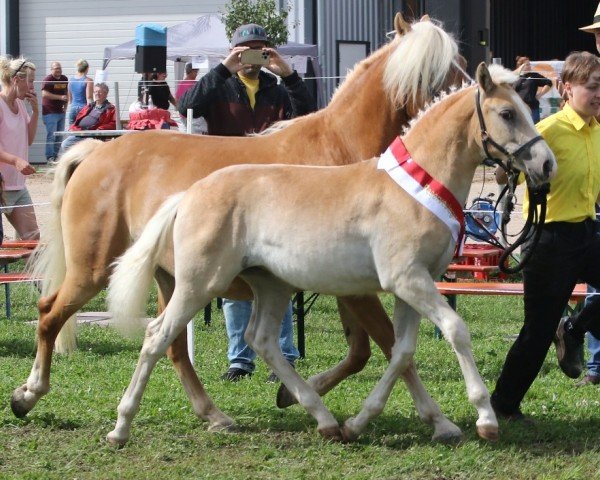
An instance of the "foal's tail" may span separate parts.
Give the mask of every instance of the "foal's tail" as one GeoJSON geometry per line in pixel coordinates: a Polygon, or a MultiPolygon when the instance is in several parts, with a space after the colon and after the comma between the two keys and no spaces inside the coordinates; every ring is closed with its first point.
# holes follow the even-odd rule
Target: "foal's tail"
{"type": "Polygon", "coordinates": [[[157,264],[163,253],[168,240],[172,238],[173,226],[179,204],[183,197],[185,192],[180,192],[167,199],[145,227],[140,237],[113,265],[114,269],[110,279],[107,297],[108,308],[112,315],[115,326],[125,334],[130,334],[141,328],[141,318],[145,315],[147,298],[157,264]]]}
{"type": "MultiPolygon", "coordinates": [[[[41,279],[41,296],[46,297],[56,292],[63,282],[66,274],[66,266],[64,242],[61,221],[61,212],[64,194],[67,184],[78,165],[98,147],[104,143],[100,141],[90,139],[74,146],[65,153],[54,165],[53,170],[54,176],[50,198],[51,202],[51,212],[49,221],[44,226],[41,231],[41,238],[39,244],[28,262],[28,271],[33,275],[41,279]]],[[[56,338],[55,347],[57,353],[71,353],[76,347],[75,317],[73,316],[66,321],[56,338]]]]}

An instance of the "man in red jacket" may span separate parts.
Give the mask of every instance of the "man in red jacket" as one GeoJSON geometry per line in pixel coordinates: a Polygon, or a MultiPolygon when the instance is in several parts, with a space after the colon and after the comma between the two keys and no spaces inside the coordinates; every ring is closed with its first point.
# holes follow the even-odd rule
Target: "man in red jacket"
{"type": "MultiPolygon", "coordinates": [[[[73,131],[88,130],[114,130],[116,125],[115,116],[115,107],[107,99],[109,88],[105,83],[97,83],[94,87],[94,97],[95,101],[88,104],[79,112],[74,123],[70,126],[69,130],[73,131]]],[[[61,154],[74,144],[86,138],[85,137],[69,136],[62,142],[60,152],[61,154]]]]}

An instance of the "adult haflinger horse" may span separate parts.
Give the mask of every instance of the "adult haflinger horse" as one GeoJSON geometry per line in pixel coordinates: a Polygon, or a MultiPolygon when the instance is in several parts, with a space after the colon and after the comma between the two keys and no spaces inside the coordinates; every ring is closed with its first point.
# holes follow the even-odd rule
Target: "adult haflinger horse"
{"type": "MultiPolygon", "coordinates": [[[[246,138],[192,136],[163,132],[146,132],[127,136],[105,143],[90,141],[75,146],[61,158],[54,178],[51,232],[42,236],[46,247],[37,258],[37,269],[44,279],[37,336],[37,353],[28,381],[13,392],[11,407],[16,416],[25,416],[49,390],[52,353],[57,335],[57,350],[65,351],[74,348],[74,330],[62,326],[66,321],[107,283],[111,264],[141,232],[146,223],[169,195],[186,189],[199,179],[220,168],[237,163],[285,163],[335,165],[352,163],[380,154],[408,120],[436,93],[463,80],[462,70],[455,62],[460,59],[456,43],[443,29],[429,21],[407,23],[398,15],[395,22],[397,37],[359,64],[338,90],[327,107],[311,115],[284,123],[285,127],[270,134],[246,138]]],[[[392,327],[377,297],[373,295],[337,299],[350,348],[349,356],[332,370],[314,377],[310,382],[320,394],[325,393],[345,377],[362,369],[370,354],[369,339],[358,323],[366,323],[369,333],[389,359],[393,340],[392,327]]],[[[211,430],[222,427],[223,417],[205,397],[204,390],[187,356],[186,337],[184,331],[168,352],[192,402],[195,414],[209,421],[211,430]]],[[[448,421],[428,396],[412,366],[404,377],[418,405],[428,402],[429,408],[419,411],[420,416],[435,426],[434,439],[439,431],[446,431],[448,421]]],[[[231,298],[251,298],[251,290],[242,280],[236,279],[226,294],[231,298]]],[[[170,298],[170,276],[161,270],[156,273],[161,295],[170,298]]]]}
{"type": "Polygon", "coordinates": [[[399,374],[412,363],[421,315],[439,327],[456,352],[467,387],[468,397],[478,411],[477,430],[482,438],[495,439],[499,430],[486,388],[475,366],[467,326],[437,291],[434,280],[448,267],[463,227],[462,209],[476,168],[486,156],[484,150],[494,151],[510,165],[526,173],[532,186],[548,182],[556,170],[556,161],[548,146],[537,133],[526,106],[508,83],[517,77],[501,67],[480,65],[477,71],[477,86],[464,88],[430,107],[402,139],[398,137],[381,157],[342,167],[320,167],[273,165],[239,165],[216,172],[166,201],[136,242],[119,261],[109,286],[109,301],[116,320],[130,323],[142,309],[155,269],[161,267],[164,258],[174,257],[175,281],[173,294],[164,312],[148,326],[137,368],[119,406],[116,427],[107,437],[111,443],[123,444],[129,439],[131,423],[154,365],[196,312],[226,289],[238,274],[251,286],[255,301],[246,339],[317,421],[319,433],[331,439],[356,439],[369,420],[381,412],[399,374]],[[308,290],[343,296],[385,291],[396,294],[394,317],[395,342],[389,367],[357,416],[346,421],[342,429],[315,392],[284,359],[278,345],[279,324],[290,295],[297,290],[308,290]]]}

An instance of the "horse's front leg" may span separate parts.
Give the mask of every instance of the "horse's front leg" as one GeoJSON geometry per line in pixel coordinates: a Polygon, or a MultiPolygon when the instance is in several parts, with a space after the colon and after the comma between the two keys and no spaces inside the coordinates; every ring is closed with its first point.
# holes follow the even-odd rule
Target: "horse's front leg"
{"type": "MultiPolygon", "coordinates": [[[[359,325],[354,325],[353,334],[349,338],[356,340],[358,333],[366,331],[380,348],[387,359],[391,358],[394,341],[394,329],[377,295],[343,297],[338,299],[338,303],[343,302],[346,308],[340,309],[340,313],[347,310],[351,313],[352,317],[359,325]]],[[[432,441],[453,442],[463,437],[459,428],[450,421],[442,412],[439,406],[428,393],[419,376],[413,361],[401,374],[412,398],[419,415],[422,420],[433,426],[434,430],[432,441]]],[[[412,314],[407,311],[406,315],[412,314]]],[[[353,355],[360,358],[358,354],[353,355]]],[[[405,308],[410,309],[406,304],[405,308]]]]}
{"type": "MultiPolygon", "coordinates": [[[[368,359],[370,354],[369,336],[376,342],[388,360],[391,358],[394,341],[394,329],[377,295],[340,297],[337,300],[345,336],[350,348],[347,357],[332,370],[318,374],[308,379],[308,383],[321,395],[325,394],[348,376],[361,370],[368,359]]],[[[417,372],[413,361],[401,375],[415,404],[420,418],[435,429],[431,440],[443,442],[453,442],[463,437],[461,430],[448,419],[442,412],[439,406],[430,396],[424,386],[417,372]]],[[[281,408],[297,402],[293,396],[282,383],[279,389],[277,399],[277,405],[281,408]]]]}

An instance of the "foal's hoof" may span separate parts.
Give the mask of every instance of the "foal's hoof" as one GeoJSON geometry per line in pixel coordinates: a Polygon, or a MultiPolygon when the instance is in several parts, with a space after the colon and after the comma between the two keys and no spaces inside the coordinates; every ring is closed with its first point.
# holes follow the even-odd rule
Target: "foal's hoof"
{"type": "Polygon", "coordinates": [[[463,435],[460,430],[457,432],[453,431],[445,432],[441,434],[432,436],[432,441],[438,443],[448,445],[455,445],[460,443],[463,439],[463,435]]]}
{"type": "Polygon", "coordinates": [[[484,425],[480,426],[477,426],[477,432],[480,438],[489,441],[494,442],[498,440],[499,436],[498,426],[490,425],[484,425]]]}
{"type": "Polygon", "coordinates": [[[325,439],[333,441],[340,442],[344,441],[342,433],[339,426],[332,426],[318,429],[318,431],[325,439]]]}
{"type": "Polygon", "coordinates": [[[276,406],[281,409],[286,408],[297,403],[297,400],[291,393],[283,383],[279,387],[277,394],[276,401],[276,406]]]}
{"type": "Polygon", "coordinates": [[[15,389],[11,397],[11,408],[14,415],[18,418],[22,418],[26,416],[33,406],[28,404],[25,399],[25,387],[20,387],[15,389]]]}
{"type": "Polygon", "coordinates": [[[344,424],[341,429],[342,436],[343,438],[343,442],[348,443],[357,441],[359,434],[357,433],[353,430],[346,424],[344,424]]]}
{"type": "Polygon", "coordinates": [[[128,438],[124,438],[120,436],[113,430],[107,434],[106,439],[109,444],[118,448],[120,448],[124,447],[128,440],[128,438]]]}

